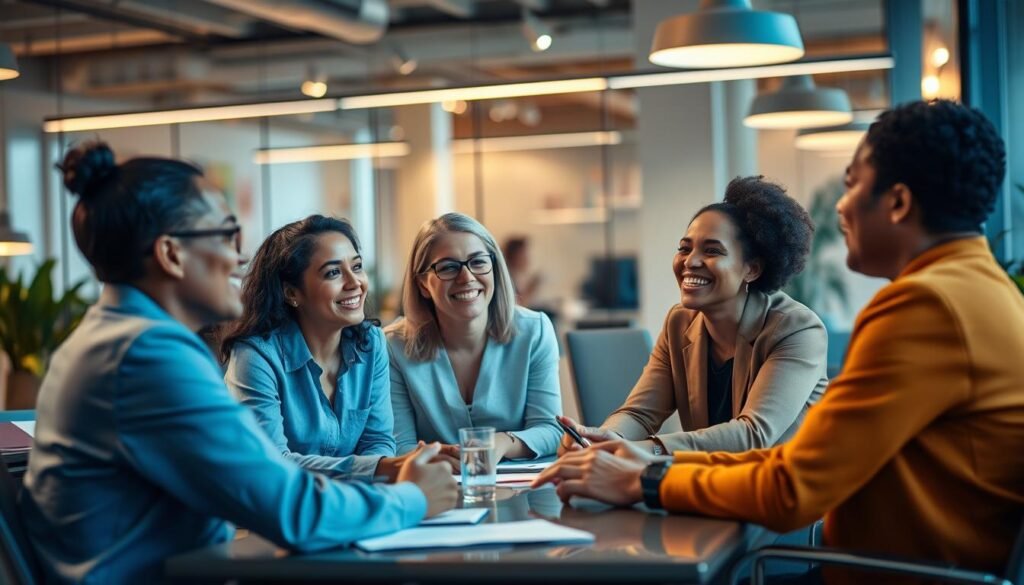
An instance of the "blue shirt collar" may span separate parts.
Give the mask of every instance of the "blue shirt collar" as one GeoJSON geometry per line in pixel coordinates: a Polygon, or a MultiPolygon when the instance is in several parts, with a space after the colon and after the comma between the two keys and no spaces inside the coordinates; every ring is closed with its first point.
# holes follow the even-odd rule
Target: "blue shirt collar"
{"type": "Polygon", "coordinates": [[[153,299],[141,290],[131,285],[123,284],[108,284],[104,285],[97,305],[104,308],[131,313],[149,319],[157,321],[168,321],[183,324],[168,313],[153,299]]]}
{"type": "MultiPolygon", "coordinates": [[[[304,367],[311,362],[315,363],[312,355],[297,323],[294,319],[288,318],[273,334],[277,339],[281,352],[284,367],[289,373],[304,367]]],[[[355,333],[356,329],[365,326],[361,324],[345,328],[342,333],[340,348],[342,357],[341,372],[346,371],[351,364],[364,362],[363,352],[357,351],[355,333]]]]}

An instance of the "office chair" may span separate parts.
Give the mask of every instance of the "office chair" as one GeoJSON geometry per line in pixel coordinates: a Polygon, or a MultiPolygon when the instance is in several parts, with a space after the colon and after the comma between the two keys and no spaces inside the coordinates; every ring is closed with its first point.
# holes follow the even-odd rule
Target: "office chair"
{"type": "Polygon", "coordinates": [[[835,549],[821,548],[768,546],[748,553],[734,568],[730,582],[736,584],[742,576],[742,570],[746,564],[753,563],[750,585],[760,585],[765,583],[765,562],[769,560],[815,563],[911,576],[938,581],[995,585],[1024,585],[1024,521],[1022,521],[1004,575],[1000,576],[972,570],[962,569],[936,563],[924,563],[917,561],[908,561],[890,557],[858,554],[835,549]]]}
{"type": "Polygon", "coordinates": [[[621,405],[640,376],[652,350],[653,344],[650,334],[644,329],[627,328],[569,331],[566,335],[570,366],[579,404],[582,424],[593,426],[599,425],[615,410],[621,405]]]}
{"type": "Polygon", "coordinates": [[[18,494],[21,488],[21,483],[14,480],[8,471],[6,463],[1,463],[0,468],[0,521],[0,581],[14,585],[34,585],[39,582],[39,568],[17,505],[18,494]]]}

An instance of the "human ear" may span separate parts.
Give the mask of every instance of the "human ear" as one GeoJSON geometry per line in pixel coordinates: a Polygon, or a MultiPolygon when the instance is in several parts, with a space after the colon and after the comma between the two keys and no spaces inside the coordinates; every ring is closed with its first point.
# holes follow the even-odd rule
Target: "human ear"
{"type": "Polygon", "coordinates": [[[172,279],[181,280],[185,278],[184,260],[187,255],[187,251],[181,246],[179,242],[168,236],[162,235],[153,243],[153,257],[155,262],[159,269],[172,279]]]}
{"type": "Polygon", "coordinates": [[[892,224],[897,224],[906,223],[911,216],[914,209],[912,192],[904,183],[896,183],[885,195],[888,208],[889,219],[892,224]]]}

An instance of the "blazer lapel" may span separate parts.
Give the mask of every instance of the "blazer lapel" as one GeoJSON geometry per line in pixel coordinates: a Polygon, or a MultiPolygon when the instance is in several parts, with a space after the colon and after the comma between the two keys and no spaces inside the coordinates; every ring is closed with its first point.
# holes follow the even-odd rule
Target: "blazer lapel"
{"type": "MultiPolygon", "coordinates": [[[[439,371],[437,372],[440,383],[441,396],[439,398],[445,403],[455,429],[473,426],[468,408],[462,398],[450,359],[443,345],[438,349],[440,358],[434,361],[439,371]]],[[[456,431],[455,440],[456,445],[458,441],[456,431]]]]}
{"type": "Polygon", "coordinates": [[[740,320],[734,357],[732,389],[732,413],[734,417],[738,415],[744,405],[751,382],[752,370],[753,344],[763,329],[767,316],[770,300],[769,296],[759,291],[749,292],[740,320]]]}
{"type": "Polygon", "coordinates": [[[704,318],[702,314],[698,313],[687,329],[685,336],[689,343],[682,348],[687,386],[686,390],[689,407],[689,421],[683,421],[685,430],[691,430],[704,428],[708,427],[708,412],[706,392],[706,370],[708,343],[708,337],[703,324],[704,318]]]}

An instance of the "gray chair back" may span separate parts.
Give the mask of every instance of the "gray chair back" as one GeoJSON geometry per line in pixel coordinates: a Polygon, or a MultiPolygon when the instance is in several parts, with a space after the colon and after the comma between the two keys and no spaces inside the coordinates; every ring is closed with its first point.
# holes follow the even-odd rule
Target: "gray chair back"
{"type": "Polygon", "coordinates": [[[566,336],[571,369],[580,409],[581,423],[592,426],[600,425],[614,410],[621,406],[638,379],[649,358],[653,345],[650,334],[645,329],[629,328],[569,331],[566,336]]]}
{"type": "Polygon", "coordinates": [[[37,562],[17,505],[18,495],[21,488],[21,481],[15,481],[8,471],[6,463],[0,462],[0,511],[2,515],[0,519],[0,581],[14,585],[34,585],[40,580],[37,562]]]}

